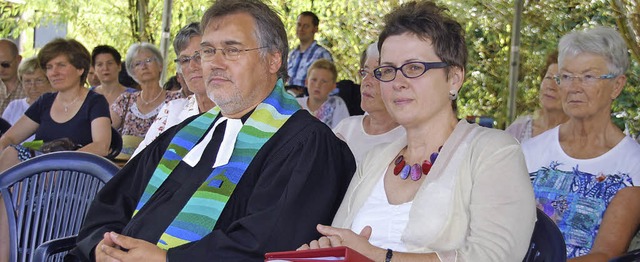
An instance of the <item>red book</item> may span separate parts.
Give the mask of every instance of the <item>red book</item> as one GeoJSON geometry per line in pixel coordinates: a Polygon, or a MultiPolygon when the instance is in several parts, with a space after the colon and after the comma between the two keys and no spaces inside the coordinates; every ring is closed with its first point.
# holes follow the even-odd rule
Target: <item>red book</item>
{"type": "Polygon", "coordinates": [[[265,254],[265,261],[276,262],[276,261],[297,262],[322,261],[337,261],[360,262],[374,262],[365,256],[347,247],[333,247],[331,248],[326,248],[294,251],[272,252],[265,254]]]}

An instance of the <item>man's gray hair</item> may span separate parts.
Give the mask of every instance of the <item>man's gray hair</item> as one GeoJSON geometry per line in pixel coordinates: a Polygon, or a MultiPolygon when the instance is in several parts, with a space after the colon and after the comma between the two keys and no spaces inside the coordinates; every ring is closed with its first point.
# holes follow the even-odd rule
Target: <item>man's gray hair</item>
{"type": "Polygon", "coordinates": [[[254,34],[260,47],[268,47],[264,49],[260,49],[260,54],[262,58],[266,58],[267,52],[281,52],[281,65],[278,71],[278,78],[287,79],[287,59],[289,50],[286,31],[283,23],[276,12],[264,3],[258,0],[218,0],[208,9],[203,16],[201,24],[201,28],[205,29],[212,20],[228,15],[240,13],[246,13],[250,15],[254,18],[256,24],[254,34]]]}

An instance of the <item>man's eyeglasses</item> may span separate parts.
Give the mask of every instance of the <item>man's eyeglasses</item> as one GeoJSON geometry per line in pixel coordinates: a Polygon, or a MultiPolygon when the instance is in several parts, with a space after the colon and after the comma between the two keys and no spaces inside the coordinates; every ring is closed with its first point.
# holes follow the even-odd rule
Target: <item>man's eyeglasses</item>
{"type": "Polygon", "coordinates": [[[237,60],[241,52],[251,51],[266,48],[268,47],[262,47],[247,49],[239,49],[235,47],[217,48],[207,47],[203,47],[201,50],[201,56],[203,60],[207,61],[211,61],[214,57],[217,52],[217,51],[221,51],[222,54],[225,59],[233,61],[237,60]]]}
{"type": "Polygon", "coordinates": [[[611,73],[607,74],[598,76],[589,74],[580,76],[579,74],[575,76],[567,74],[562,74],[554,76],[556,83],[560,86],[565,86],[570,84],[575,80],[579,80],[584,85],[588,86],[592,86],[596,84],[599,80],[603,80],[612,79],[618,76],[614,74],[611,73]]]}
{"type": "Polygon", "coordinates": [[[137,61],[133,63],[133,67],[136,68],[141,67],[143,65],[147,66],[151,63],[156,61],[157,59],[155,57],[151,57],[140,61],[137,61]]]}
{"type": "Polygon", "coordinates": [[[399,67],[389,66],[381,66],[373,70],[374,75],[377,80],[384,82],[388,82],[393,81],[396,77],[398,69],[399,69],[406,78],[415,78],[419,77],[429,70],[436,68],[443,68],[448,66],[448,64],[444,62],[411,62],[403,64],[399,67]]]}
{"type": "Polygon", "coordinates": [[[40,78],[36,78],[38,79],[28,80],[22,81],[22,85],[25,86],[29,86],[34,85],[41,86],[47,82],[47,79],[40,78]]]}
{"type": "Polygon", "coordinates": [[[195,54],[191,56],[182,56],[174,60],[174,62],[178,63],[179,66],[184,67],[188,66],[189,65],[191,61],[193,61],[198,64],[200,64],[201,60],[201,57],[199,52],[195,52],[195,54]]]}

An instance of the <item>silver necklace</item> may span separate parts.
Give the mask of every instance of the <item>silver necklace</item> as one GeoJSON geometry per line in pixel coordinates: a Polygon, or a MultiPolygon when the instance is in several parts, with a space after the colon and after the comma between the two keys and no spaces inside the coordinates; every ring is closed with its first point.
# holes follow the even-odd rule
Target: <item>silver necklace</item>
{"type": "Polygon", "coordinates": [[[141,91],[140,96],[139,96],[142,101],[145,104],[143,105],[148,105],[150,103],[155,101],[160,97],[163,92],[163,90],[160,91],[157,96],[150,101],[146,101],[143,97],[143,93],[144,91],[145,90],[141,91]]]}
{"type": "Polygon", "coordinates": [[[80,95],[78,95],[73,101],[69,103],[65,103],[63,102],[64,111],[65,113],[68,112],[68,107],[76,103],[80,97],[80,95]]]}

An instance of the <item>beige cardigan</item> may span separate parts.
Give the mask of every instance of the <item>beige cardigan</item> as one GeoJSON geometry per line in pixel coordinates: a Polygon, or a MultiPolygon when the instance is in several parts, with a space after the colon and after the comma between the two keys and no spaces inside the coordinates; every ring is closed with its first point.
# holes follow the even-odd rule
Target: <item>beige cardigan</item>
{"type": "MultiPolygon", "coordinates": [[[[409,215],[409,221],[402,235],[402,240],[409,252],[418,253],[436,252],[441,261],[522,261],[527,250],[536,219],[534,194],[528,175],[526,166],[520,146],[511,136],[502,131],[480,127],[462,120],[456,126],[452,134],[445,143],[436,162],[415,196],[409,215]]],[[[350,228],[356,214],[370,195],[374,186],[383,174],[387,167],[407,144],[406,136],[395,142],[373,149],[359,166],[333,222],[333,227],[350,228]]]]}

